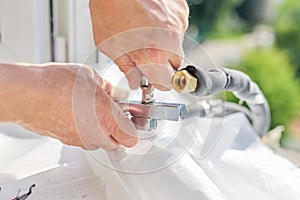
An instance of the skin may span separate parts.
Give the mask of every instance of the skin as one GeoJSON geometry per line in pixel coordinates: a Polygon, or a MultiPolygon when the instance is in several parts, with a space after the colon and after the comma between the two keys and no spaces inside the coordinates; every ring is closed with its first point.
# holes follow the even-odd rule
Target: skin
{"type": "Polygon", "coordinates": [[[142,75],[147,77],[150,83],[160,90],[167,90],[172,88],[171,83],[171,78],[174,73],[174,69],[178,69],[182,64],[183,56],[182,43],[185,32],[188,26],[188,19],[189,11],[188,6],[185,0],[118,0],[108,1],[90,0],[90,8],[95,44],[97,48],[113,60],[125,74],[129,82],[132,89],[136,89],[140,85],[142,75]]]}
{"type": "Polygon", "coordinates": [[[18,64],[14,65],[0,64],[0,76],[2,77],[0,81],[0,122],[12,122],[39,134],[54,137],[66,144],[80,147],[91,150],[101,148],[108,150],[113,150],[118,148],[121,144],[128,147],[134,146],[138,140],[136,130],[132,122],[124,115],[122,110],[112,101],[127,97],[125,92],[114,88],[111,84],[100,78],[90,67],[68,64],[51,63],[43,65],[32,65],[18,64]]]}
{"type": "MultiPolygon", "coordinates": [[[[100,148],[111,150],[117,149],[121,145],[128,147],[134,146],[138,141],[138,135],[132,122],[124,115],[122,111],[113,101],[125,98],[127,94],[117,89],[101,78],[89,67],[76,64],[67,64],[49,63],[44,65],[24,64],[0,64],[0,122],[12,122],[39,134],[56,138],[66,144],[92,150],[100,148]]],[[[98,49],[112,59],[126,76],[132,89],[139,88],[142,76],[146,76],[150,83],[160,90],[169,90],[171,86],[171,78],[175,71],[182,65],[183,56],[182,43],[184,34],[188,26],[189,9],[185,0],[111,0],[107,1],[97,0],[90,0],[90,7],[94,38],[95,43],[98,49]]],[[[132,112],[140,112],[133,109],[126,108],[132,112]]]]}

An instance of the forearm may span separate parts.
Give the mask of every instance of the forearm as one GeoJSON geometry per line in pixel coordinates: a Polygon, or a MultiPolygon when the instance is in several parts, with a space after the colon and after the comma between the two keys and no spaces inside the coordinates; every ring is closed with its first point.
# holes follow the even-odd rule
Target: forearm
{"type": "Polygon", "coordinates": [[[36,102],[35,103],[36,90],[38,90],[41,70],[37,67],[32,65],[28,66],[21,64],[0,64],[0,122],[19,122],[29,117],[30,114],[35,112],[34,110],[36,102]]]}

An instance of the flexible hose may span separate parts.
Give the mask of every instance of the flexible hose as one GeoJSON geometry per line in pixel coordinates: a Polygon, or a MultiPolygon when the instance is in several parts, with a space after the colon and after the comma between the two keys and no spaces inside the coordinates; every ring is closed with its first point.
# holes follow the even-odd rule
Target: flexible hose
{"type": "Polygon", "coordinates": [[[271,120],[270,119],[270,112],[269,105],[266,99],[257,84],[252,81],[249,76],[239,71],[226,68],[218,68],[207,71],[197,68],[193,66],[188,66],[184,69],[186,70],[196,77],[198,81],[196,90],[193,92],[198,96],[202,96],[213,95],[218,93],[222,91],[231,91],[235,96],[241,100],[246,102],[250,110],[252,118],[252,124],[254,128],[258,133],[261,136],[266,133],[269,129],[271,120]]]}

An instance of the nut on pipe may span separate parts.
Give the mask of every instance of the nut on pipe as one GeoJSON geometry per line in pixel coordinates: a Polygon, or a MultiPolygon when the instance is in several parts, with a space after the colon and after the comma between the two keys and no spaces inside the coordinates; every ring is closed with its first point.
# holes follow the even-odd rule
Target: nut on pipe
{"type": "Polygon", "coordinates": [[[197,78],[196,78],[190,73],[186,70],[180,70],[173,75],[172,80],[172,84],[175,90],[180,93],[188,93],[193,92],[196,90],[197,86],[197,78]]]}

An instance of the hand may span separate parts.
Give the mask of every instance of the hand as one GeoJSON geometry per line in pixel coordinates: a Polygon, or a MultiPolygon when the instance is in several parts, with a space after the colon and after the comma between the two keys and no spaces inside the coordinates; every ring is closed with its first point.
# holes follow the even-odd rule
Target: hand
{"type": "Polygon", "coordinates": [[[138,138],[136,134],[136,130],[132,122],[124,115],[122,110],[117,106],[113,100],[126,98],[126,94],[99,77],[98,74],[89,67],[69,64],[60,64],[53,63],[45,65],[29,66],[25,67],[21,65],[9,66],[4,67],[0,65],[1,72],[8,77],[6,83],[0,81],[0,86],[7,84],[9,88],[6,93],[1,89],[0,97],[1,105],[6,105],[6,107],[0,107],[1,113],[8,113],[6,118],[2,115],[1,121],[13,121],[27,129],[40,134],[56,138],[67,144],[80,147],[91,150],[101,148],[108,150],[112,150],[116,149],[121,145],[128,147],[134,146],[137,142],[138,138]],[[7,96],[6,102],[4,102],[7,96]]]}
{"type": "Polygon", "coordinates": [[[184,34],[188,26],[188,18],[189,12],[187,4],[185,0],[125,0],[114,0],[108,1],[90,0],[90,8],[93,27],[94,39],[98,49],[112,59],[119,67],[122,72],[124,72],[132,89],[136,89],[140,84],[142,75],[146,76],[151,84],[157,88],[163,90],[167,90],[171,88],[171,78],[174,72],[174,69],[178,69],[182,65],[183,55],[182,45],[184,34]]]}

